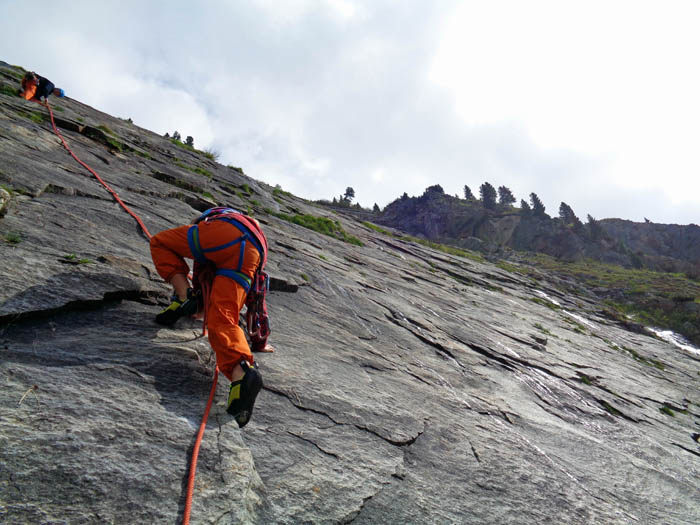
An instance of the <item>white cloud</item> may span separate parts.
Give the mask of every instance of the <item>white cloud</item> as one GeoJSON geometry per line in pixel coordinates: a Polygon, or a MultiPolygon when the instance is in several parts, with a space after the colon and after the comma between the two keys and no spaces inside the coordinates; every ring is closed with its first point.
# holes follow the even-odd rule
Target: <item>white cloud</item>
{"type": "Polygon", "coordinates": [[[196,3],[173,0],[167,3],[126,1],[74,2],[70,11],[57,4],[44,5],[41,17],[34,17],[33,5],[16,1],[5,6],[0,26],[0,46],[11,53],[1,59],[40,71],[79,100],[160,133],[177,129],[183,136],[192,135],[197,146],[219,149],[222,162],[242,167],[249,174],[308,198],[331,198],[352,185],[362,205],[385,204],[405,192],[414,195],[439,182],[449,194],[459,193],[467,183],[476,194],[482,181],[510,187],[519,200],[536,191],[553,215],[564,200],[581,216],[620,216],[637,220],[648,213],[657,222],[699,222],[700,178],[694,152],[698,139],[700,77],[693,65],[699,37],[693,26],[698,10],[692,2],[671,1],[662,4],[643,2],[460,2],[313,0],[196,3]],[[26,39],[25,30],[13,21],[31,17],[34,31],[48,39],[26,39]]]}
{"type": "Polygon", "coordinates": [[[469,126],[499,123],[509,127],[520,127],[541,151],[566,150],[605,160],[598,173],[588,174],[605,186],[617,186],[630,192],[654,190],[662,200],[678,205],[700,196],[699,164],[694,151],[700,136],[697,123],[700,118],[700,71],[692,66],[700,41],[694,22],[700,13],[700,5],[692,2],[594,2],[578,3],[546,1],[526,2],[496,2],[463,3],[446,24],[440,49],[430,71],[430,79],[450,92],[460,117],[469,126]]]}

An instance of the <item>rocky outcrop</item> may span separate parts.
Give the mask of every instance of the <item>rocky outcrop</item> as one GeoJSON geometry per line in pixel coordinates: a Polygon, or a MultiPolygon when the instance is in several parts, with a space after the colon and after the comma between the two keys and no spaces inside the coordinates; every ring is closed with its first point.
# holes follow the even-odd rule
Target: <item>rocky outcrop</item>
{"type": "MultiPolygon", "coordinates": [[[[580,260],[585,257],[615,264],[700,275],[700,227],[693,224],[685,226],[635,222],[616,219],[604,219],[596,222],[600,229],[600,235],[592,235],[589,225],[564,225],[561,220],[547,216],[536,217],[531,214],[522,215],[515,209],[486,209],[477,201],[468,201],[445,194],[439,186],[431,186],[421,197],[404,197],[389,204],[375,220],[380,223],[434,241],[463,246],[468,244],[467,239],[478,237],[480,250],[489,253],[503,248],[544,253],[568,261],[580,260]]],[[[472,240],[468,245],[475,246],[472,240]]]]}
{"type": "Polygon", "coordinates": [[[0,218],[2,218],[7,212],[11,198],[11,194],[3,188],[0,188],[0,218]]]}
{"type": "MultiPolygon", "coordinates": [[[[227,383],[221,379],[200,452],[191,522],[195,523],[697,523],[700,518],[697,432],[700,421],[696,354],[609,318],[594,296],[566,294],[550,274],[526,275],[479,259],[449,255],[373,229],[264,184],[129,123],[69,99],[54,102],[54,109],[66,123],[62,132],[80,158],[92,165],[154,232],[189,220],[208,203],[225,203],[249,210],[261,221],[270,241],[269,270],[275,279],[269,302],[276,353],[257,356],[265,383],[252,422],[241,431],[223,409],[227,383]],[[283,220],[293,214],[329,217],[362,243],[360,247],[283,220]],[[120,148],[80,132],[78,124],[102,129],[120,148]]],[[[212,380],[215,360],[197,322],[188,319],[167,330],[153,323],[153,316],[167,301],[169,289],[153,271],[147,243],[133,219],[121,210],[103,188],[67,155],[45,121],[41,107],[0,93],[0,181],[15,195],[0,229],[17,235],[0,243],[0,352],[0,521],[7,523],[175,523],[182,515],[189,457],[212,380]]],[[[0,63],[0,75],[6,85],[17,70],[0,63]]]]}
{"type": "Polygon", "coordinates": [[[695,265],[700,271],[700,226],[693,224],[685,225],[646,223],[639,223],[618,219],[607,219],[598,221],[607,236],[622,244],[627,251],[648,259],[650,264],[656,263],[659,268],[672,271],[676,268],[678,260],[685,261],[695,265]]]}

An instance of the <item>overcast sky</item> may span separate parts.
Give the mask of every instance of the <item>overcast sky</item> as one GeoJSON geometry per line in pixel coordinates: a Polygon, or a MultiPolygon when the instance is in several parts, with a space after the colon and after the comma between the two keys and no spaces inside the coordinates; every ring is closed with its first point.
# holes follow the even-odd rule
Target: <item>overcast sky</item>
{"type": "Polygon", "coordinates": [[[28,2],[23,0],[0,0],[0,60],[32,69],[66,90],[68,96],[161,134],[175,130],[195,138],[195,147],[217,149],[222,163],[240,166],[251,176],[310,199],[333,198],[352,186],[362,206],[385,205],[403,194],[420,195],[428,185],[440,184],[447,193],[462,195],[465,183],[476,195],[482,182],[510,187],[518,201],[535,191],[553,217],[564,200],[584,222],[586,215],[670,223],[700,223],[700,70],[698,66],[700,1],[566,1],[339,0],[99,1],[28,2]]]}

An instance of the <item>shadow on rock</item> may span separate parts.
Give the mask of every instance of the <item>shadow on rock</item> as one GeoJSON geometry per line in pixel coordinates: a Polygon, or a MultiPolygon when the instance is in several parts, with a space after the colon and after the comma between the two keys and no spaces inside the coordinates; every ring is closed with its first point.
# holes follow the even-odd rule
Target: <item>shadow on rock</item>
{"type": "Polygon", "coordinates": [[[27,374],[55,378],[59,376],[51,371],[57,368],[72,368],[73,381],[81,382],[80,375],[85,377],[106,374],[135,393],[144,390],[157,394],[161,406],[176,417],[183,417],[193,426],[197,426],[211,386],[215,361],[206,338],[201,336],[201,323],[185,319],[177,329],[164,329],[152,320],[158,308],[130,301],[103,303],[103,307],[97,310],[68,311],[40,318],[6,322],[0,325],[0,342],[6,364],[11,368],[15,364],[28,369],[27,374]]]}

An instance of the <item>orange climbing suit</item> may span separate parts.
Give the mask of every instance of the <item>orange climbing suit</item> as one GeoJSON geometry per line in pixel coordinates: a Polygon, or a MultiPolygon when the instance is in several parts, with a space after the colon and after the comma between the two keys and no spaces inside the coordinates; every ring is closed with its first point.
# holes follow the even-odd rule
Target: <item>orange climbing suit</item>
{"type": "MultiPolygon", "coordinates": [[[[243,359],[252,364],[254,360],[243,330],[239,325],[239,317],[247,295],[246,290],[234,280],[222,275],[217,275],[213,281],[207,314],[207,324],[209,341],[216,354],[218,367],[227,378],[231,381],[233,368],[243,359]]],[[[190,270],[185,258],[194,259],[188,241],[189,224],[172,229],[163,231],[151,238],[150,245],[153,262],[160,276],[168,282],[177,274],[187,275],[190,270]]],[[[229,222],[219,220],[199,223],[199,242],[203,251],[225,244],[242,236],[242,232],[229,222]]],[[[239,263],[240,245],[236,244],[227,248],[207,253],[207,258],[219,268],[237,268],[239,263]]],[[[251,242],[245,248],[240,272],[252,279],[260,261],[260,254],[251,242]]]]}
{"type": "Polygon", "coordinates": [[[22,94],[21,96],[27,100],[31,100],[35,97],[38,87],[38,81],[34,80],[23,79],[21,83],[22,89],[22,94]]]}

